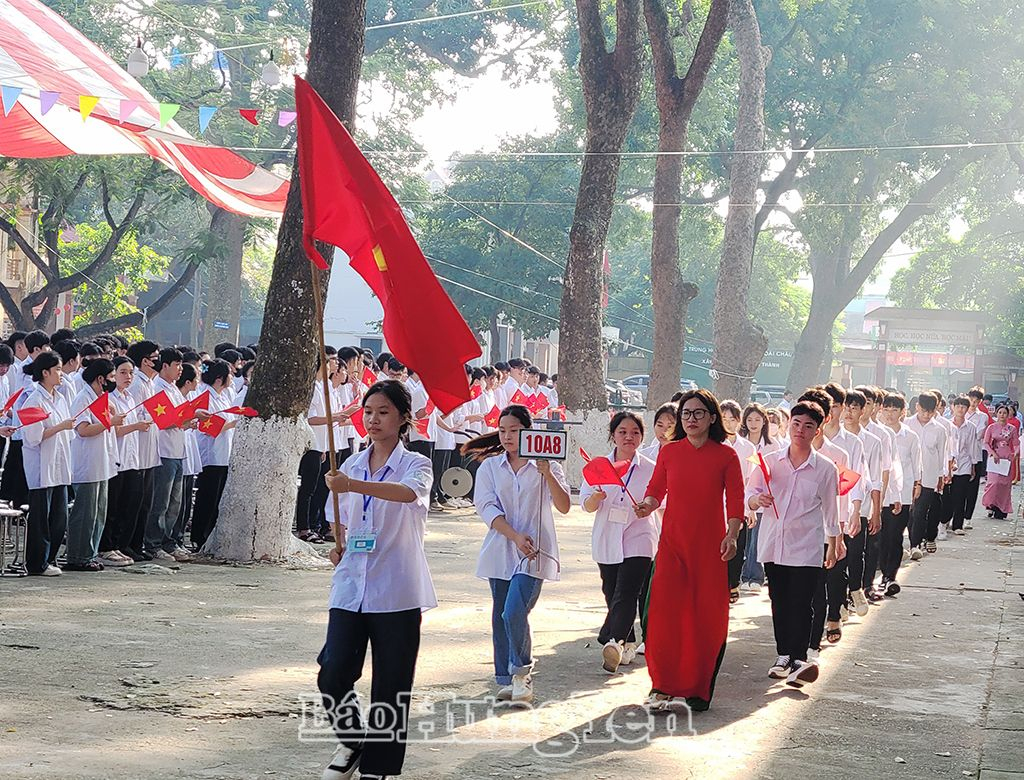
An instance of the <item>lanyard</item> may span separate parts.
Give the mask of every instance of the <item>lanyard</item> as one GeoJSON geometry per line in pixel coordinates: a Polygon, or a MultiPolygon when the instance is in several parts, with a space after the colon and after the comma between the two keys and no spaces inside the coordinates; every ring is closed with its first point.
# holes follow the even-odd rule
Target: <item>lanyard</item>
{"type": "Polygon", "coordinates": [[[621,488],[620,497],[626,494],[629,483],[632,476],[634,472],[637,467],[637,464],[633,464],[630,468],[625,479],[621,488]]]}
{"type": "MultiPolygon", "coordinates": [[[[363,496],[363,513],[362,515],[364,524],[365,524],[368,511],[370,509],[374,496],[363,496]]],[[[383,470],[379,479],[375,480],[382,483],[389,474],[391,470],[390,466],[386,465],[383,470]]],[[[364,469],[365,481],[372,481],[368,468],[364,469]]]]}

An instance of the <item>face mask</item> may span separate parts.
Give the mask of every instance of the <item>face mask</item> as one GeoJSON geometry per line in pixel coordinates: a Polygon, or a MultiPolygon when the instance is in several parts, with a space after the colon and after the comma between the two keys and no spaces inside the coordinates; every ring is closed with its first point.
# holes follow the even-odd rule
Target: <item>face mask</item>
{"type": "Polygon", "coordinates": [[[103,388],[104,392],[111,393],[116,390],[116,382],[108,381],[104,381],[103,388]]]}

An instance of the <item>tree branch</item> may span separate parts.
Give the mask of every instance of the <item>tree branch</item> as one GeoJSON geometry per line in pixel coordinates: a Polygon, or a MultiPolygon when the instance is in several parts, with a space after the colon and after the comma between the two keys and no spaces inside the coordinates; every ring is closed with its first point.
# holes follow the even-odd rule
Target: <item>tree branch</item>
{"type": "Polygon", "coordinates": [[[15,223],[10,222],[6,219],[0,219],[0,230],[8,236],[28,258],[33,265],[41,271],[45,278],[49,278],[49,270],[43,258],[38,254],[33,246],[22,236],[15,223]]]}
{"type": "Polygon", "coordinates": [[[688,116],[700,95],[728,23],[729,7],[729,0],[712,0],[707,19],[689,67],[682,83],[682,101],[688,116]]]}

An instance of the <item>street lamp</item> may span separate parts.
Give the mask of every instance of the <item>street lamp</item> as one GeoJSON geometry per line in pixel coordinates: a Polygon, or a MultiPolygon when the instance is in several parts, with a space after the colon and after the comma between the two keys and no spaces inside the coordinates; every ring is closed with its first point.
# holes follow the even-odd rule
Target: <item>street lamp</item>
{"type": "Polygon", "coordinates": [[[261,72],[261,79],[267,86],[274,87],[279,85],[281,81],[281,76],[280,69],[274,61],[274,55],[271,49],[270,59],[264,65],[261,72]]]}
{"type": "Polygon", "coordinates": [[[136,46],[130,53],[127,60],[127,70],[130,75],[137,78],[144,76],[149,72],[149,62],[147,56],[142,48],[141,37],[138,37],[136,46]]]}

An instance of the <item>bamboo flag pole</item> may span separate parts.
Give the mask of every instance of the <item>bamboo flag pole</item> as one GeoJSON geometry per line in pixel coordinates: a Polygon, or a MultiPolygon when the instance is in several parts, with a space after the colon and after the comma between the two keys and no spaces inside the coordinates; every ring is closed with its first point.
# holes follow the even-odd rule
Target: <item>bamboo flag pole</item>
{"type": "MultiPolygon", "coordinates": [[[[311,263],[313,295],[316,310],[322,385],[327,426],[328,455],[330,468],[328,474],[332,476],[337,474],[336,452],[330,395],[330,382],[327,369],[327,360],[325,338],[324,313],[321,282],[321,270],[315,263],[311,263]]],[[[331,491],[334,512],[332,526],[334,534],[336,552],[342,554],[340,515],[340,502],[338,493],[331,491]]]]}

